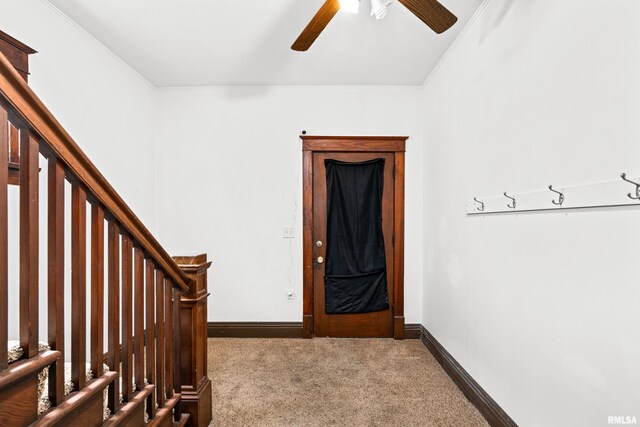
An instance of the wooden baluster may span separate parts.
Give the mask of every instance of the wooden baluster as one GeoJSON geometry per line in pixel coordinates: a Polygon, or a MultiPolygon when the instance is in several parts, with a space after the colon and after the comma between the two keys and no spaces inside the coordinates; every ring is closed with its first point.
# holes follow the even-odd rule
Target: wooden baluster
{"type": "Polygon", "coordinates": [[[156,365],[157,373],[157,385],[156,389],[157,395],[157,399],[159,407],[163,407],[165,400],[164,388],[165,382],[165,356],[165,351],[164,334],[165,330],[164,321],[164,295],[163,291],[164,285],[164,273],[159,270],[156,275],[156,331],[157,335],[156,346],[157,361],[156,365]]]}
{"type": "Polygon", "coordinates": [[[57,406],[64,400],[64,355],[65,351],[64,324],[64,214],[65,169],[62,163],[52,155],[48,160],[48,343],[52,350],[60,351],[60,359],[53,364],[49,371],[49,378],[48,382],[49,396],[52,405],[57,406]]]}
{"type": "Polygon", "coordinates": [[[20,136],[20,288],[20,343],[24,351],[24,356],[30,358],[38,354],[38,282],[39,256],[39,227],[38,212],[39,206],[38,183],[39,161],[39,145],[37,140],[28,129],[20,129],[20,136]]]}
{"type": "Polygon", "coordinates": [[[173,318],[172,320],[173,313],[173,302],[172,304],[173,286],[170,280],[165,280],[165,321],[166,335],[165,339],[166,353],[166,394],[167,400],[173,396],[173,318]]]}
{"type": "Polygon", "coordinates": [[[5,370],[7,366],[8,315],[8,193],[7,189],[8,183],[8,145],[9,131],[8,114],[6,109],[0,104],[0,371],[5,370]]]}
{"type": "Polygon", "coordinates": [[[19,145],[19,131],[13,124],[9,123],[9,144],[8,183],[12,185],[19,185],[19,164],[20,160],[19,145]]]}
{"type": "MultiPolygon", "coordinates": [[[[146,373],[149,384],[156,384],[155,345],[155,294],[154,290],[155,268],[153,261],[150,259],[146,259],[146,348],[146,373]]],[[[149,397],[147,401],[148,406],[147,411],[151,419],[155,416],[156,408],[156,393],[152,393],[149,397]]]]}
{"type": "Polygon", "coordinates": [[[144,255],[142,249],[136,246],[134,249],[134,279],[135,314],[134,318],[135,328],[134,346],[135,358],[135,381],[137,386],[137,390],[141,390],[145,387],[144,380],[144,315],[144,255]]]}
{"type": "Polygon", "coordinates": [[[132,242],[130,237],[125,232],[122,236],[122,333],[121,337],[122,349],[122,392],[124,401],[129,401],[132,397],[133,389],[132,384],[133,352],[131,341],[132,337],[132,242]]]}
{"type": "Polygon", "coordinates": [[[104,356],[103,342],[104,338],[104,208],[97,201],[92,204],[91,217],[91,330],[91,369],[95,378],[101,376],[103,372],[104,356]]]}
{"type": "MultiPolygon", "coordinates": [[[[179,288],[173,286],[173,329],[174,333],[173,346],[174,361],[173,368],[173,381],[174,390],[181,393],[181,376],[180,339],[181,323],[180,319],[181,313],[181,294],[179,288]]],[[[176,422],[180,421],[182,413],[180,403],[176,407],[174,414],[174,419],[176,422]]]]}
{"type": "MultiPolygon", "coordinates": [[[[119,280],[120,266],[120,239],[119,228],[114,219],[110,219],[108,226],[108,334],[108,356],[107,363],[111,371],[120,372],[120,284],[119,280]]],[[[120,388],[118,378],[111,385],[109,389],[109,407],[112,413],[116,412],[119,405],[120,388]]]]}
{"type": "Polygon", "coordinates": [[[18,130],[15,126],[11,125],[9,127],[9,139],[10,143],[9,152],[9,162],[17,164],[19,161],[20,156],[19,155],[19,137],[18,130]]]}
{"type": "Polygon", "coordinates": [[[76,182],[72,183],[71,229],[71,303],[72,307],[71,328],[71,379],[75,390],[81,390],[86,384],[86,258],[86,190],[82,184],[76,182]]]}

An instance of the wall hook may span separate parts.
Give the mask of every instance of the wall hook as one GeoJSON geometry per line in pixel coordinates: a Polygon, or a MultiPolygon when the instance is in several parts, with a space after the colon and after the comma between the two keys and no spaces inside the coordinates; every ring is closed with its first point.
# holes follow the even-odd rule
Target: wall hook
{"type": "Polygon", "coordinates": [[[622,172],[621,177],[624,181],[625,181],[630,183],[636,186],[635,193],[635,197],[630,193],[626,194],[630,199],[639,200],[640,198],[640,184],[630,180],[626,178],[626,174],[622,172]]]}
{"type": "Polygon", "coordinates": [[[512,200],[512,205],[508,204],[507,205],[509,208],[514,209],[516,208],[516,200],[515,198],[508,195],[506,194],[508,193],[504,192],[504,196],[512,200]]]}
{"type": "Polygon", "coordinates": [[[474,201],[481,205],[477,207],[476,206],[476,210],[481,212],[484,211],[485,207],[484,203],[476,198],[477,197],[474,197],[474,201]]]}
{"type": "Polygon", "coordinates": [[[551,184],[547,187],[553,192],[558,194],[559,196],[558,201],[554,200],[552,200],[552,203],[556,205],[562,206],[562,205],[564,201],[564,194],[561,192],[553,189],[551,184]]]}

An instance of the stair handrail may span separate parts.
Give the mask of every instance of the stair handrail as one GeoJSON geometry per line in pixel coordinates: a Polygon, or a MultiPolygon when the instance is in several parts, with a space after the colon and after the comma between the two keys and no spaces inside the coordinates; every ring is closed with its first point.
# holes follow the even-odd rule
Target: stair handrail
{"type": "Polygon", "coordinates": [[[39,98],[21,77],[7,58],[0,51],[0,103],[8,109],[10,120],[30,128],[53,154],[58,157],[75,176],[93,195],[120,224],[141,246],[182,291],[187,291],[189,280],[185,274],[102,174],[39,98]]]}

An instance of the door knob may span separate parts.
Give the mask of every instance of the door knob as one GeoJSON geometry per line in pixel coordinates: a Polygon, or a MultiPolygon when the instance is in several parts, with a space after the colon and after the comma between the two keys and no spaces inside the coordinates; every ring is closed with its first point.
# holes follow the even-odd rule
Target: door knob
{"type": "Polygon", "coordinates": [[[322,247],[323,243],[323,242],[319,240],[316,242],[316,246],[318,247],[322,247]]]}
{"type": "Polygon", "coordinates": [[[319,256],[317,259],[317,263],[320,264],[322,264],[324,260],[323,257],[319,256]]]}

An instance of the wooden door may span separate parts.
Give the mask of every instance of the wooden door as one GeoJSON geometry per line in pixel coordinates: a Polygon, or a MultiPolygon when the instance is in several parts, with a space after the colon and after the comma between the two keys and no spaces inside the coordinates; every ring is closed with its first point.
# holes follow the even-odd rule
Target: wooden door
{"type": "Polygon", "coordinates": [[[350,137],[332,136],[306,136],[300,136],[303,141],[303,331],[304,338],[316,336],[355,337],[385,337],[404,338],[404,167],[406,137],[387,137],[365,136],[350,137]],[[377,312],[353,314],[327,314],[325,308],[325,262],[319,263],[318,257],[326,258],[327,198],[325,159],[332,159],[349,162],[361,162],[378,158],[385,159],[382,210],[382,224],[384,241],[389,309],[377,312]],[[317,245],[318,241],[324,242],[322,246],[317,245]]]}
{"type": "Polygon", "coordinates": [[[394,154],[374,152],[365,153],[323,152],[314,154],[313,159],[313,202],[314,282],[314,326],[315,336],[346,337],[393,337],[393,268],[394,178],[393,174],[394,164],[394,154]],[[380,158],[384,159],[384,179],[382,199],[382,226],[384,240],[389,308],[385,310],[366,313],[350,314],[327,314],[325,308],[325,269],[327,257],[327,194],[325,160],[330,159],[346,162],[361,162],[380,158]],[[316,242],[322,242],[320,247],[316,242]]]}

